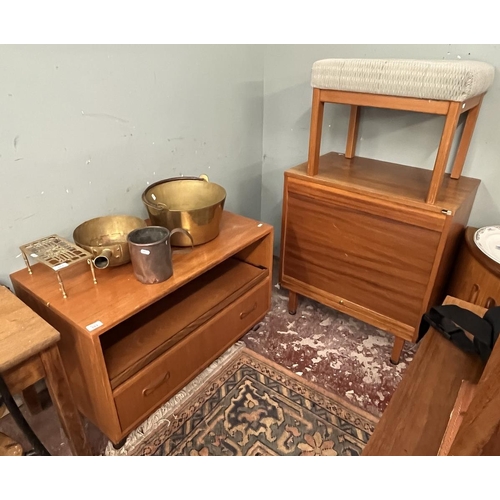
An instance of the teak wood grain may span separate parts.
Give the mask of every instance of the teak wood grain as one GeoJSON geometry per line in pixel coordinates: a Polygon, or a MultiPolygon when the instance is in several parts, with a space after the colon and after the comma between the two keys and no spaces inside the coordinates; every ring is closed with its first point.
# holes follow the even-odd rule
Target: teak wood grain
{"type": "Polygon", "coordinates": [[[461,247],[455,268],[448,289],[448,293],[456,297],[481,306],[487,308],[500,305],[500,265],[485,255],[474,243],[474,235],[477,229],[473,227],[468,227],[461,241],[461,247]]]}
{"type": "Polygon", "coordinates": [[[395,110],[418,112],[433,114],[444,115],[448,113],[450,102],[446,101],[423,99],[408,97],[384,95],[326,89],[312,89],[319,90],[319,101],[324,103],[343,104],[390,109],[395,110]]]}
{"type": "MultiPolygon", "coordinates": [[[[493,439],[498,439],[497,434],[500,422],[500,382],[499,378],[500,366],[500,341],[496,343],[479,380],[475,394],[464,416],[462,423],[450,448],[449,455],[462,456],[474,456],[481,455],[483,451],[493,439]]],[[[483,316],[486,310],[482,308],[476,308],[482,311],[483,316]]]]}
{"type": "Polygon", "coordinates": [[[439,189],[441,185],[448,161],[454,136],[459,119],[461,103],[457,102],[452,102],[449,106],[449,110],[445,122],[432,173],[431,180],[426,199],[426,203],[434,204],[436,201],[439,189]]]}
{"type": "MultiPolygon", "coordinates": [[[[478,355],[466,353],[454,345],[437,331],[431,328],[421,341],[415,356],[405,373],[392,398],[361,455],[368,456],[436,456],[449,421],[450,413],[455,403],[462,381],[466,380],[477,383],[485,366],[478,355]]],[[[443,303],[448,304],[453,303],[470,309],[480,315],[484,314],[484,309],[475,307],[449,297],[443,303]]]]}
{"type": "Polygon", "coordinates": [[[143,421],[145,417],[183,388],[187,382],[203,371],[206,367],[242,336],[256,323],[261,320],[269,308],[270,296],[270,277],[266,279],[226,308],[225,313],[214,316],[191,334],[176,344],[154,361],[144,370],[140,371],[118,387],[114,392],[117,409],[122,427],[127,430],[131,430],[143,421]]]}
{"type": "Polygon", "coordinates": [[[6,287],[0,286],[0,373],[19,364],[44,349],[56,343],[60,337],[59,332],[41,318],[37,314],[27,307],[11,292],[6,287]]]}
{"type": "MultiPolygon", "coordinates": [[[[280,283],[289,291],[290,311],[296,307],[297,294],[304,295],[391,333],[404,340],[415,341],[420,317],[432,305],[440,304],[444,298],[448,280],[472,207],[480,181],[464,177],[454,181],[445,176],[438,203],[430,206],[423,198],[432,172],[421,169],[356,157],[350,160],[341,155],[329,153],[320,157],[318,176],[308,176],[306,163],[287,170],[284,175],[284,184],[280,262],[280,283]]],[[[394,362],[404,343],[398,340],[391,357],[394,362]]]]}
{"type": "Polygon", "coordinates": [[[63,429],[67,437],[70,448],[74,455],[90,455],[91,451],[68,381],[59,353],[58,344],[60,333],[31,309],[18,297],[4,287],[0,287],[0,371],[12,395],[32,387],[38,380],[45,379],[52,402],[56,409],[63,429]]]}
{"type": "MultiPolygon", "coordinates": [[[[309,189],[290,179],[287,211],[288,220],[283,273],[329,293],[338,295],[363,307],[373,309],[402,323],[411,325],[415,323],[420,312],[421,297],[425,294],[441,232],[416,225],[406,224],[387,216],[382,216],[378,206],[370,207],[358,206],[344,195],[321,197],[320,188],[309,189]]],[[[397,216],[404,216],[404,212],[398,212],[397,216]]],[[[422,225],[427,225],[424,219],[422,225]]]]}
{"type": "Polygon", "coordinates": [[[11,278],[19,285],[28,289],[45,303],[49,303],[48,307],[71,323],[88,336],[96,336],[177,289],[210,268],[220,263],[241,249],[241,242],[251,243],[265,236],[269,231],[269,225],[265,224],[225,211],[222,216],[220,235],[208,243],[189,249],[177,250],[173,252],[174,275],[165,282],[148,287],[134,279],[130,263],[119,267],[95,271],[99,284],[90,286],[87,273],[89,265],[75,266],[64,273],[63,278],[68,294],[68,300],[63,298],[58,288],[53,271],[42,265],[34,264],[32,276],[24,269],[12,274],[11,278]],[[85,327],[100,320],[104,325],[90,332],[85,327]]]}
{"type": "MultiPolygon", "coordinates": [[[[135,279],[130,264],[97,271],[97,286],[87,279],[87,266],[70,268],[63,276],[68,298],[63,299],[58,289],[54,274],[50,269],[34,264],[32,276],[24,269],[12,274],[11,279],[17,295],[61,334],[59,346],[71,388],[81,412],[115,443],[119,442],[143,419],[147,418],[164,400],[166,393],[161,392],[161,397],[145,407],[141,402],[141,415],[134,413],[134,406],[140,402],[129,396],[120,400],[120,413],[117,408],[117,398],[135,377],[149,379],[156,363],[171,362],[170,350],[183,341],[189,345],[189,352],[202,357],[206,366],[246,332],[235,326],[249,329],[266,314],[270,306],[273,239],[273,229],[270,225],[225,211],[222,216],[219,236],[213,240],[192,249],[177,249],[173,254],[173,276],[165,282],[153,285],[144,285],[135,279]],[[170,337],[169,328],[162,329],[147,319],[158,303],[168,304],[171,294],[182,293],[182,287],[195,282],[202,283],[204,274],[226,262],[229,258],[254,267],[250,274],[238,274],[238,280],[244,275],[248,281],[237,290],[224,297],[224,293],[214,292],[222,301],[209,311],[202,312],[203,292],[199,303],[188,305],[191,312],[201,311],[202,315],[185,328],[170,337]],[[212,332],[210,340],[213,344],[209,353],[201,343],[194,340],[211,321],[218,321],[225,329],[222,333],[212,332]],[[237,322],[229,317],[238,301],[250,294],[252,304],[241,303],[250,309],[237,311],[237,322]],[[140,317],[145,320],[127,332],[126,323],[140,317]],[[122,340],[124,358],[120,359],[113,355],[113,346],[119,351],[122,340]],[[137,330],[143,333],[144,345],[133,338],[137,330]],[[98,321],[103,324],[94,329],[86,327],[98,321]],[[115,368],[119,379],[111,377],[115,368]],[[130,334],[130,346],[125,339],[130,334]],[[140,350],[132,352],[138,345],[140,350]]],[[[184,373],[183,384],[187,384],[203,368],[191,369],[184,373]]]]}
{"type": "Polygon", "coordinates": [[[450,154],[459,118],[462,113],[467,113],[466,124],[460,138],[458,151],[455,157],[452,169],[452,177],[457,180],[460,176],[484,94],[476,96],[461,102],[376,94],[329,89],[313,88],[307,174],[315,177],[318,173],[322,133],[323,115],[325,103],[350,105],[351,109],[345,154],[345,158],[353,158],[355,153],[357,131],[359,123],[358,107],[371,107],[433,114],[445,116],[445,121],[430,181],[427,186],[425,202],[431,205],[436,203],[450,154]]]}
{"type": "Polygon", "coordinates": [[[76,406],[72,394],[59,352],[56,346],[52,346],[40,353],[40,357],[44,368],[47,387],[52,401],[60,418],[63,429],[66,435],[70,437],[69,444],[73,454],[78,455],[82,454],[91,455],[89,443],[76,406]]]}
{"type": "MultiPolygon", "coordinates": [[[[435,205],[429,205],[425,201],[432,174],[431,170],[357,156],[351,159],[346,158],[344,154],[336,152],[331,152],[320,156],[318,174],[314,178],[315,183],[338,187],[339,189],[388,201],[396,209],[402,204],[407,207],[412,207],[429,212],[441,213],[442,210],[449,210],[453,212],[460,207],[479,186],[480,180],[463,176],[458,179],[452,179],[449,174],[445,174],[435,205]]],[[[307,161],[287,170],[285,175],[307,179],[307,161]]]]}
{"type": "MultiPolygon", "coordinates": [[[[467,115],[461,138],[452,169],[451,178],[456,179],[460,178],[461,173],[465,162],[466,157],[472,138],[473,133],[478,117],[484,95],[481,95],[473,102],[467,110],[470,109],[467,115]]],[[[463,112],[466,109],[462,109],[463,112]]]]}
{"type": "Polygon", "coordinates": [[[9,389],[12,394],[17,394],[21,392],[26,388],[31,386],[45,377],[45,372],[40,358],[37,354],[2,373],[2,375],[9,389]]]}
{"type": "Polygon", "coordinates": [[[122,323],[116,331],[111,331],[102,336],[101,343],[112,388],[116,387],[165,351],[188,335],[267,276],[267,271],[234,259],[228,260],[164,298],[122,323]]]}
{"type": "Polygon", "coordinates": [[[99,337],[91,337],[81,332],[73,323],[58,315],[56,311],[47,306],[45,301],[33,295],[30,290],[25,288],[13,280],[14,288],[18,297],[61,333],[61,338],[58,345],[74,397],[80,411],[105,434],[117,443],[120,439],[119,423],[115,407],[99,337]]]}

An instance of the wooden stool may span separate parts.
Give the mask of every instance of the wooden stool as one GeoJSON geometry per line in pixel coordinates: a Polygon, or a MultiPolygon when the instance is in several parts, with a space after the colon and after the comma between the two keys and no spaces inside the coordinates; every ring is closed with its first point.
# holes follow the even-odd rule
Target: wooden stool
{"type": "Polygon", "coordinates": [[[345,157],[352,158],[355,154],[360,111],[362,106],[426,113],[445,116],[445,122],[426,199],[429,204],[435,203],[445,172],[459,118],[462,113],[468,113],[450,176],[455,180],[460,177],[484,95],[493,82],[495,67],[486,63],[476,61],[420,60],[325,59],[313,63],[311,82],[313,93],[308,162],[308,174],[313,176],[318,174],[324,103],[346,104],[351,106],[345,157]]]}
{"type": "Polygon", "coordinates": [[[5,287],[0,287],[0,382],[4,382],[11,394],[16,394],[31,386],[41,379],[45,379],[52,401],[56,408],[64,431],[68,439],[70,447],[74,455],[91,455],[91,453],[79,414],[74,402],[57,346],[60,336],[59,332],[53,328],[27,306],[5,287]]]}

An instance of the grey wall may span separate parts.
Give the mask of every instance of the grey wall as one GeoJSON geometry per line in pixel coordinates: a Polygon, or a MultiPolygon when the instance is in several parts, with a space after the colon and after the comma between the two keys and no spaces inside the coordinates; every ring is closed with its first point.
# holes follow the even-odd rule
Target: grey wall
{"type": "MultiPolygon", "coordinates": [[[[283,171],[307,159],[311,99],[310,72],[313,61],[327,57],[466,59],[483,60],[500,68],[500,45],[164,45],[122,45],[28,46],[4,45],[0,47],[3,74],[0,83],[0,283],[9,284],[8,274],[23,267],[18,246],[54,232],[69,239],[75,226],[89,218],[114,213],[128,213],[147,217],[140,196],[149,183],[175,175],[208,175],[228,190],[227,209],[275,225],[275,253],[279,253],[283,171]]],[[[443,120],[433,116],[368,108],[364,114],[359,133],[357,154],[427,168],[433,167],[443,120]]],[[[500,223],[500,200],[497,192],[500,181],[500,144],[497,121],[500,99],[500,76],[486,95],[463,173],[482,180],[469,224],[480,226],[500,223]]],[[[322,151],[344,150],[348,117],[347,106],[326,106],[322,151]]]]}
{"type": "MultiPolygon", "coordinates": [[[[498,124],[500,105],[500,46],[491,45],[274,45],[266,47],[264,58],[264,102],[262,196],[262,219],[273,224],[276,230],[275,253],[279,252],[283,174],[285,170],[307,160],[312,90],[310,86],[310,71],[314,61],[326,58],[369,58],[470,59],[488,62],[497,68],[494,84],[485,97],[463,172],[467,176],[476,177],[482,180],[469,222],[476,226],[500,224],[500,130],[498,124]]],[[[433,168],[444,118],[428,115],[370,108],[364,111],[359,131],[357,155],[425,168],[433,168]]],[[[332,150],[344,152],[349,112],[348,106],[327,105],[325,109],[322,154],[332,150]]]]}
{"type": "Polygon", "coordinates": [[[0,82],[0,283],[9,284],[8,274],[24,266],[18,247],[35,239],[55,233],[70,239],[75,226],[90,218],[115,213],[122,213],[147,216],[140,197],[147,184],[176,175],[196,175],[207,173],[212,181],[222,184],[228,192],[227,209],[254,218],[260,218],[262,139],[263,46],[198,45],[126,46],[59,45],[55,46],[32,45],[28,46],[4,45],[0,47],[2,74],[0,82]]]}

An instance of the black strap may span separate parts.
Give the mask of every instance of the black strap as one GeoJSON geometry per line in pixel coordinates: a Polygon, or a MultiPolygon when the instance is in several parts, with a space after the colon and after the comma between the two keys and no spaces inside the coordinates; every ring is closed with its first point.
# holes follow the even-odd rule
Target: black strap
{"type": "Polygon", "coordinates": [[[424,336],[431,325],[436,329],[455,345],[466,352],[473,352],[479,354],[483,360],[487,360],[500,333],[500,307],[496,307],[489,309],[483,318],[468,310],[455,305],[445,305],[432,308],[423,317],[420,325],[418,341],[424,336]],[[464,330],[472,335],[473,339],[472,341],[466,336],[464,330]]]}

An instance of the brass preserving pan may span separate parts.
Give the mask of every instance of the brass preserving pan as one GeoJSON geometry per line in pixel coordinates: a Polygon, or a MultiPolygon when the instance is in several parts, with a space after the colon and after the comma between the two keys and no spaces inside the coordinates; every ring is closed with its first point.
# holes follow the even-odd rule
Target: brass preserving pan
{"type": "Polygon", "coordinates": [[[128,234],[134,229],[146,227],[147,225],[145,221],[138,217],[127,215],[109,215],[88,220],[80,225],[74,230],[73,235],[74,242],[79,246],[92,253],[94,266],[100,270],[109,267],[119,266],[130,262],[130,256],[127,239],[128,234]]]}
{"type": "Polygon", "coordinates": [[[176,177],[159,181],[151,185],[143,192],[142,199],[148,212],[152,225],[165,227],[171,231],[176,228],[185,229],[191,235],[193,242],[185,235],[181,233],[172,234],[171,244],[175,246],[190,246],[203,244],[217,237],[219,233],[220,223],[226,197],[226,190],[221,186],[209,181],[206,175],[198,177],[176,177]]]}

